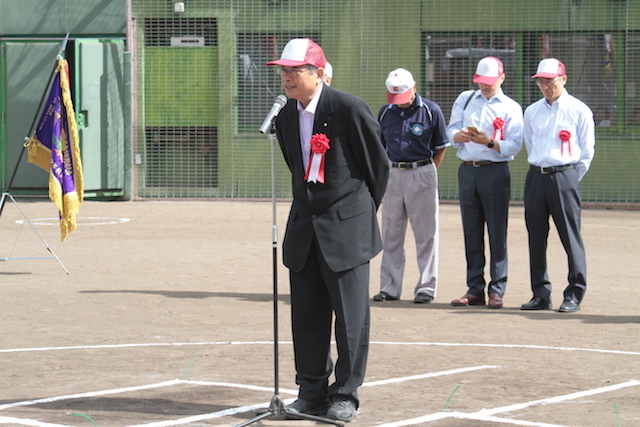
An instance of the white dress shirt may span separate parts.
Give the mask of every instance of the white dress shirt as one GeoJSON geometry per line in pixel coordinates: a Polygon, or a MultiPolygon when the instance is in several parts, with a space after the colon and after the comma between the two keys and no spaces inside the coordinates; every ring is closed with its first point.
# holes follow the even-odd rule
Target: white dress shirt
{"type": "Polygon", "coordinates": [[[593,114],[589,107],[581,101],[568,93],[565,89],[562,95],[550,106],[544,97],[530,105],[525,111],[524,119],[525,123],[524,133],[526,146],[528,153],[528,162],[532,165],[542,167],[556,166],[568,164],[575,164],[580,180],[585,176],[595,153],[595,136],[593,114]],[[559,135],[562,130],[570,131],[570,139],[568,145],[561,140],[559,135]]]}
{"type": "Polygon", "coordinates": [[[311,152],[310,147],[310,140],[312,135],[316,109],[319,101],[320,95],[322,91],[323,84],[319,84],[319,89],[309,103],[304,109],[298,100],[297,105],[299,116],[299,127],[300,139],[304,169],[306,172],[310,159],[311,152]]]}
{"type": "Polygon", "coordinates": [[[523,116],[521,107],[516,101],[506,96],[500,88],[496,95],[488,99],[478,90],[462,92],[453,104],[447,132],[449,139],[458,150],[457,155],[462,161],[491,161],[495,162],[512,161],[523,145],[523,116]],[[464,143],[454,143],[454,135],[467,126],[474,126],[479,130],[484,132],[491,138],[498,142],[501,148],[499,152],[484,145],[472,142],[464,143]],[[494,121],[498,117],[504,120],[503,132],[495,132],[494,121]],[[473,97],[464,109],[469,96],[473,97]]]}

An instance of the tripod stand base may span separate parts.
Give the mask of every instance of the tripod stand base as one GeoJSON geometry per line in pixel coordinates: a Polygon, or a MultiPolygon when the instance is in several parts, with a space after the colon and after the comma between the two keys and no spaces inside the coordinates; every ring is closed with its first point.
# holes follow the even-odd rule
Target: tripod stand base
{"type": "Polygon", "coordinates": [[[260,413],[255,417],[243,423],[235,425],[238,427],[244,427],[266,418],[273,416],[277,416],[286,419],[303,419],[310,420],[342,427],[345,425],[345,422],[339,420],[335,420],[288,410],[285,406],[280,396],[277,394],[272,397],[270,405],[268,409],[258,410],[260,413]]]}
{"type": "Polygon", "coordinates": [[[26,221],[44,245],[46,249],[52,256],[51,258],[0,258],[0,261],[7,261],[13,259],[55,259],[65,272],[68,276],[70,274],[64,265],[53,251],[45,240],[40,234],[24,212],[17,203],[14,197],[8,192],[3,192],[0,201],[0,213],[2,212],[5,202],[7,199],[11,200],[22,215],[26,221]]]}

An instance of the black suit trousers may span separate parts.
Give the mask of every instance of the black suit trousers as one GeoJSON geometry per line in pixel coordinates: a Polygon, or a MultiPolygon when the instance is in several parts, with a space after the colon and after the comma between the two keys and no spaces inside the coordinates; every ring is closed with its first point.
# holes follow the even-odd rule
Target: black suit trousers
{"type": "Polygon", "coordinates": [[[305,267],[299,271],[290,270],[291,303],[294,352],[297,375],[296,382],[300,387],[299,398],[314,401],[340,396],[346,396],[358,403],[357,389],[364,381],[369,344],[370,311],[369,302],[369,262],[349,270],[338,272],[331,271],[323,257],[317,241],[314,237],[305,267]],[[335,337],[337,344],[338,357],[335,366],[335,381],[329,387],[329,379],[333,366],[330,354],[331,335],[334,313],[335,315],[335,337]]]}
{"type": "Polygon", "coordinates": [[[552,217],[568,259],[568,285],[565,289],[563,296],[579,303],[583,298],[586,288],[586,255],[581,233],[581,198],[577,169],[570,169],[562,172],[543,174],[538,171],[529,170],[526,177],[524,198],[525,210],[525,219],[529,238],[530,272],[531,287],[534,295],[546,299],[550,298],[552,287],[548,276],[546,252],[549,229],[549,217],[552,217]]]}
{"type": "Polygon", "coordinates": [[[491,280],[489,284],[488,294],[497,293],[501,296],[505,295],[508,269],[507,241],[508,213],[511,187],[510,182],[510,171],[508,163],[504,162],[485,166],[477,167],[463,163],[459,167],[458,175],[459,185],[459,196],[463,227],[467,265],[467,284],[469,288],[468,293],[477,296],[482,296],[486,285],[484,274],[485,262],[485,224],[487,229],[490,252],[490,259],[489,270],[491,280]]]}

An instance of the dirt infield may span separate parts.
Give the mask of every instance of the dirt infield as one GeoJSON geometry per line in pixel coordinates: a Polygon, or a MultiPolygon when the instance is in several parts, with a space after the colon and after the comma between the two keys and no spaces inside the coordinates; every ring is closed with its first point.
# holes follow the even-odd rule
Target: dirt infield
{"type": "MultiPolygon", "coordinates": [[[[66,274],[28,225],[17,223],[23,217],[13,203],[8,202],[0,219],[0,424],[15,426],[232,426],[254,417],[253,408],[267,406],[273,394],[272,207],[270,202],[217,201],[213,202],[85,202],[80,213],[80,227],[62,244],[60,240],[52,202],[18,200],[18,204],[70,273],[66,274]]],[[[372,304],[372,342],[366,382],[360,391],[361,407],[353,426],[587,426],[640,426],[640,314],[638,306],[640,211],[584,210],[583,227],[589,266],[589,287],[580,313],[520,312],[519,306],[530,299],[527,249],[522,207],[511,207],[509,237],[510,277],[503,309],[452,307],[448,302],[464,294],[465,263],[458,205],[442,204],[439,294],[432,305],[413,304],[412,287],[418,276],[412,235],[408,235],[406,279],[402,301],[372,304]]],[[[287,272],[278,259],[280,396],[286,400],[295,397],[290,327],[287,272]]],[[[556,284],[552,297],[555,309],[560,305],[566,276],[566,258],[553,228],[549,248],[550,276],[556,284]]],[[[321,426],[311,421],[269,419],[253,424],[259,426],[321,426]]],[[[281,242],[289,205],[284,201],[277,206],[279,237],[281,242]]],[[[372,261],[371,295],[378,291],[380,255],[372,261]]]]}

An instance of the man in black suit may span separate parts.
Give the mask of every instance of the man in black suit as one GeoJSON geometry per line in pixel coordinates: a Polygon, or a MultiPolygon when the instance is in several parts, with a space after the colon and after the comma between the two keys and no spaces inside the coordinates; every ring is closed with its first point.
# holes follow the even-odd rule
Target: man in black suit
{"type": "Polygon", "coordinates": [[[322,83],[326,60],[322,49],[309,38],[289,40],[279,59],[266,65],[277,65],[288,101],[276,120],[276,133],[285,160],[292,174],[293,200],[283,243],[284,263],[290,270],[291,307],[296,372],[296,383],[300,386],[298,399],[286,409],[346,421],[353,420],[359,404],[357,389],[364,380],[369,344],[369,262],[382,248],[376,213],[385,191],[389,170],[387,156],[381,143],[379,126],[366,102],[355,96],[332,88],[322,83]],[[329,386],[333,363],[329,354],[334,313],[338,356],[335,366],[335,381],[329,386]]]}

